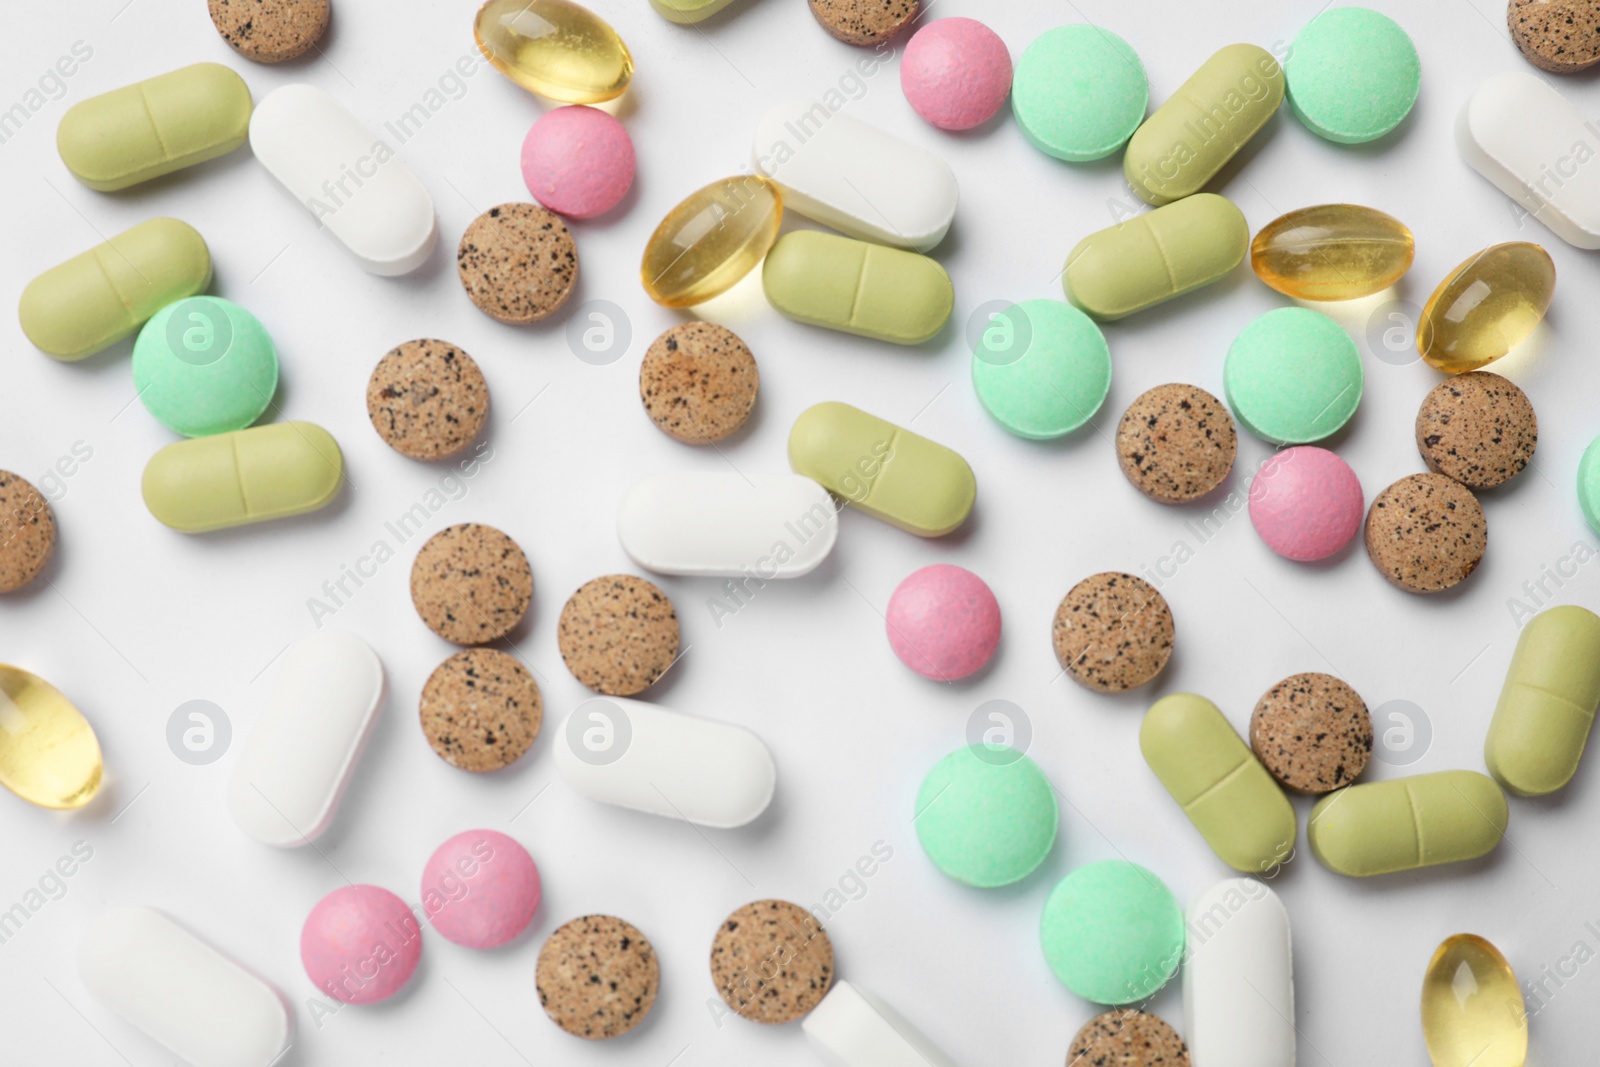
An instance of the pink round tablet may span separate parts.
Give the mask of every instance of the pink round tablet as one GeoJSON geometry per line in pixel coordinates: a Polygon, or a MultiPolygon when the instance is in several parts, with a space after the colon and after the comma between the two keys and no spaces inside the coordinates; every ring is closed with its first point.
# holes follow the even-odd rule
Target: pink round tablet
{"type": "Polygon", "coordinates": [[[541,884],[537,867],[525,849],[514,839],[492,830],[470,830],[451,837],[436,850],[425,867],[421,888],[423,909],[435,929],[449,941],[475,949],[493,948],[512,941],[530,924],[540,900],[541,884]]]}
{"type": "Polygon", "coordinates": [[[967,677],[987,664],[995,652],[1001,633],[1001,614],[996,598],[981,578],[957,565],[937,564],[920,569],[902,581],[891,596],[886,614],[888,639],[894,652],[907,666],[928,679],[947,682],[967,677]]]}
{"type": "Polygon", "coordinates": [[[1280,451],[1263,464],[1252,482],[1249,494],[1249,511],[1253,525],[1266,545],[1282,557],[1303,562],[1321,560],[1338,552],[1352,540],[1363,525],[1364,495],[1354,471],[1335,453],[1313,446],[1299,446],[1280,451]]]}
{"type": "Polygon", "coordinates": [[[369,1004],[381,1001],[402,990],[416,970],[422,951],[421,924],[408,906],[395,894],[373,885],[348,885],[330,892],[314,906],[302,929],[300,947],[303,966],[314,984],[327,995],[349,1004],[369,1004]]]}
{"type": "Polygon", "coordinates": [[[907,44],[901,66],[901,85],[906,98],[917,113],[934,126],[947,130],[965,130],[978,126],[993,116],[1008,98],[1013,74],[1011,57],[1003,41],[985,25],[970,18],[954,17],[935,20],[918,31],[907,44]]]}
{"type": "Polygon", "coordinates": [[[630,189],[635,173],[635,152],[631,139],[622,124],[610,114],[593,107],[577,105],[554,108],[541,116],[530,129],[521,149],[521,170],[530,193],[544,207],[559,214],[580,219],[601,215],[618,204],[630,189]]]}

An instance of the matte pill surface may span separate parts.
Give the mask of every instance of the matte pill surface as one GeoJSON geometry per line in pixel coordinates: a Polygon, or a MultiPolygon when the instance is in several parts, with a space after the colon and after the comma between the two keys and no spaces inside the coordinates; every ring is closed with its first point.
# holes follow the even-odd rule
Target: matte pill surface
{"type": "Polygon", "coordinates": [[[530,193],[543,207],[568,217],[584,219],[602,215],[620,203],[631,187],[635,176],[636,158],[633,143],[621,121],[598,108],[577,105],[550,109],[534,122],[522,144],[521,171],[530,193]]]}
{"type": "Polygon", "coordinates": [[[94,730],[82,713],[57,689],[41,677],[17,667],[0,665],[0,785],[30,804],[53,809],[73,809],[82,807],[96,795],[103,778],[102,753],[94,730]]]}
{"type": "Polygon", "coordinates": [[[218,297],[194,296],[166,306],[143,326],[132,352],[133,381],[143,406],[165,427],[190,438],[244,429],[254,423],[271,405],[278,383],[279,367],[275,348],[263,324],[246,309],[218,297]]]}
{"type": "Polygon", "coordinates": [[[1323,440],[1343,428],[1356,411],[1362,397],[1364,376],[1361,358],[1353,340],[1338,323],[1319,312],[1299,307],[1284,307],[1263,314],[1241,332],[1228,351],[1223,370],[1225,394],[1234,416],[1251,432],[1273,444],[1303,444],[1323,440]]]}
{"type": "Polygon", "coordinates": [[[1304,208],[1284,214],[1263,227],[1250,244],[1251,267],[1260,279],[1272,288],[1293,298],[1318,301],[1352,300],[1379,292],[1400,281],[1414,260],[1414,239],[1408,228],[1398,220],[1374,208],[1348,204],[1330,204],[1304,208]]]}
{"type": "Polygon", "coordinates": [[[801,1024],[803,1031],[823,1062],[832,1067],[956,1067],[954,1062],[893,1007],[875,995],[840,979],[801,1024]]]}
{"type": "Polygon", "coordinates": [[[705,20],[729,6],[735,0],[651,0],[651,4],[655,11],[667,20],[682,24],[691,24],[705,20]]]}
{"type": "Polygon", "coordinates": [[[1088,1001],[1109,1005],[1133,1004],[1155,994],[1176,972],[1185,948],[1185,921],[1179,905],[1166,885],[1149,869],[1118,859],[1081,865],[1055,886],[1045,904],[1040,931],[1045,957],[1054,974],[1071,990],[1088,1001]]]}
{"type": "Polygon", "coordinates": [[[1292,561],[1307,562],[1328,558],[1347,546],[1361,529],[1365,511],[1363,490],[1357,477],[1347,463],[1331,451],[1313,446],[1299,446],[1278,451],[1261,466],[1249,489],[1250,521],[1264,543],[1275,553],[1292,561]]]}
{"type": "Polygon", "coordinates": [[[348,884],[329,892],[314,906],[303,925],[300,938],[300,956],[307,975],[320,991],[342,1003],[362,1005],[377,1003],[397,994],[409,983],[420,961],[423,944],[421,925],[409,906],[394,893],[374,885],[348,884]]]}
{"type": "Polygon", "coordinates": [[[326,31],[331,20],[332,0],[208,0],[209,14],[220,35],[238,54],[257,62],[271,64],[297,58],[313,48],[326,31]]]}
{"type": "Polygon", "coordinates": [[[1524,1067],[1527,1057],[1529,1012],[1515,973],[1506,958],[1489,941],[1471,934],[1457,934],[1446,939],[1436,950],[1425,972],[1421,997],[1421,1021],[1428,1052],[1434,1067],[1524,1067]]]}
{"type": "Polygon", "coordinates": [[[1575,775],[1600,703],[1600,616],[1576,604],[1548,608],[1526,624],[1520,636],[1487,735],[1484,760],[1491,775],[1509,792],[1526,796],[1544,795],[1562,789],[1575,775]]]}
{"type": "Polygon", "coordinates": [[[476,949],[495,948],[515,940],[531,923],[541,898],[541,882],[535,862],[518,841],[498,831],[478,829],[456,834],[440,845],[429,858],[422,876],[420,902],[434,930],[453,943],[476,949]]]}
{"type": "Polygon", "coordinates": [[[138,331],[149,318],[169,304],[203,292],[212,280],[212,261],[205,241],[191,226],[174,218],[155,218],[142,222],[109,240],[42,273],[26,286],[19,301],[19,323],[32,344],[59,360],[83,359],[138,331]]]}
{"type": "Polygon", "coordinates": [[[1184,1027],[1194,1067],[1291,1067],[1295,1062],[1296,1037],[1290,920],[1282,901],[1263,881],[1231,877],[1213,885],[1193,899],[1188,910],[1189,947],[1183,970],[1184,1027]]]}
{"type": "Polygon", "coordinates": [[[58,534],[53,512],[46,498],[30,482],[11,472],[0,470],[0,593],[8,593],[23,587],[36,578],[53,557],[58,534]]]}
{"type": "Polygon", "coordinates": [[[1110,389],[1113,362],[1102,331],[1081,310],[1060,301],[1037,299],[1014,304],[1002,314],[1018,333],[1004,340],[992,330],[985,331],[971,362],[974,389],[985,410],[1008,431],[1025,439],[1042,440],[1057,438],[1083,426],[1098,412],[1110,389]]]}
{"type": "Polygon", "coordinates": [[[562,307],[575,289],[579,268],[577,250],[569,229],[555,214],[535,204],[509,203],[496,206],[476,217],[464,232],[457,250],[457,274],[471,302],[496,321],[512,325],[524,325],[543,320],[562,307]]]}
{"type": "Polygon", "coordinates": [[[1063,287],[1071,303],[1101,320],[1117,320],[1228,276],[1243,259],[1250,242],[1248,224],[1238,208],[1220,195],[1200,193],[1120,222],[1083,239],[1069,254],[1063,274],[1063,287]]]}
{"type": "Polygon", "coordinates": [[[1248,44],[1226,45],[1207,60],[1183,85],[1132,134],[1124,159],[1124,175],[1135,193],[1147,202],[1159,206],[1196,193],[1267,123],[1284,99],[1284,77],[1277,60],[1263,48],[1248,44]]]}
{"type": "Polygon", "coordinates": [[[336,496],[343,479],[343,458],[335,439],[319,426],[306,422],[278,423],[175,443],[158,451],[146,465],[142,479],[142,495],[149,512],[165,525],[186,533],[197,533],[304,513],[324,507],[336,496]]]}
{"type": "Polygon", "coordinates": [[[616,696],[631,696],[649,687],[670,668],[679,654],[680,629],[674,605],[666,593],[653,583],[633,575],[617,574],[592,579],[575,591],[564,606],[558,621],[557,645],[568,668],[579,681],[596,692],[616,696]]]}
{"type": "Polygon", "coordinates": [[[1144,495],[1160,503],[1179,504],[1199,499],[1219,487],[1231,472],[1237,452],[1237,434],[1232,419],[1220,400],[1198,387],[1174,383],[1155,387],[1134,399],[1117,424],[1115,444],[1122,474],[1144,495]]]}
{"type": "Polygon", "coordinates": [[[1430,470],[1449,476],[1474,491],[1499,486],[1519,474],[1530,463],[1537,445],[1539,423],[1527,395],[1511,381],[1491,372],[1475,371],[1449,378],[1433,388],[1420,406],[1415,424],[1415,437],[1420,453],[1430,470]]]}
{"type": "Polygon", "coordinates": [[[1055,845],[1058,823],[1058,807],[1053,787],[1035,762],[1021,753],[1006,747],[983,745],[962,748],[940,760],[925,777],[917,795],[913,822],[921,847],[935,866],[953,879],[982,889],[1010,885],[1027,877],[1043,863],[1055,845]]]}
{"type": "Polygon", "coordinates": [[[1357,692],[1341,679],[1317,671],[1291,675],[1271,688],[1259,700],[1250,719],[1249,740],[1255,755],[1278,781],[1292,789],[1319,794],[1348,785],[1366,769],[1375,735],[1367,705],[1357,692]]]}
{"type": "Polygon", "coordinates": [[[1268,875],[1292,855],[1297,835],[1297,818],[1285,794],[1217,707],[1207,699],[1191,694],[1174,694],[1157,701],[1146,713],[1140,728],[1140,749],[1148,765],[1219,857],[1236,870],[1257,875],[1268,875]]]}
{"type": "Polygon", "coordinates": [[[432,672],[424,684],[419,703],[419,715],[423,732],[434,752],[449,765],[473,773],[495,772],[518,761],[533,745],[541,730],[543,715],[542,695],[535,679],[515,656],[499,649],[469,648],[454,654],[432,672]]]}
{"type": "Polygon", "coordinates": [[[1500,358],[1529,337],[1542,320],[1553,298],[1556,281],[1555,267],[1548,253],[1535,243],[1511,242],[1484,249],[1455,268],[1436,288],[1425,305],[1417,326],[1416,345],[1423,359],[1433,367],[1452,375],[1477,370],[1500,358]]]}
{"type": "Polygon", "coordinates": [[[1550,73],[1565,74],[1585,70],[1600,62],[1600,10],[1593,0],[1510,0],[1507,7],[1507,21],[1514,42],[1530,63],[1550,73]]]}
{"type": "Polygon", "coordinates": [[[958,131],[978,127],[996,114],[1011,91],[1013,67],[1005,42],[987,26],[971,18],[954,17],[932,20],[916,32],[907,45],[900,66],[900,83],[908,102],[923,119],[939,129],[958,131]]]}
{"type": "Polygon", "coordinates": [[[421,461],[443,459],[459,454],[474,442],[486,423],[489,409],[489,387],[476,362],[463,349],[439,340],[421,339],[405,342],[384,355],[373,370],[366,387],[366,412],[378,435],[399,454],[421,461]]]}
{"type": "Polygon", "coordinates": [[[1192,1067],[1188,1046],[1172,1027],[1158,1016],[1135,1008],[1116,1008],[1094,1017],[1079,1030],[1069,1047],[1067,1067],[1192,1067]]]}
{"type": "Polygon", "coordinates": [[[1020,129],[1033,146],[1054,158],[1082,163],[1103,158],[1121,149],[1145,118],[1149,97],[1145,67],[1130,45],[1119,36],[1098,26],[1074,24],[1050,28],[1030,43],[1018,61],[1012,85],[1012,108],[1020,129]]]}
{"type": "Polygon", "coordinates": [[[1052,642],[1058,662],[1073,679],[1088,688],[1099,692],[1118,693],[1146,684],[1162,671],[1171,657],[1176,628],[1168,602],[1148,583],[1126,573],[1106,572],[1087,577],[1072,588],[1059,604],[1052,623],[1052,642]]]}
{"type": "Polygon", "coordinates": [[[636,1027],[650,1013],[660,988],[660,969],[652,944],[636,926],[621,919],[604,915],[588,915],[568,921],[551,934],[540,950],[535,973],[536,993],[548,1017],[570,1035],[593,1040],[614,1038],[636,1027]]]}
{"type": "Polygon", "coordinates": [[[474,22],[474,36],[481,52],[497,70],[520,87],[553,101],[572,104],[590,104],[617,98],[629,87],[635,66],[627,46],[613,28],[592,11],[569,0],[489,0],[480,7],[474,22]]]}
{"type": "Polygon", "coordinates": [[[685,444],[702,445],[724,440],[744,426],[754,410],[760,383],[759,367],[749,347],[731,329],[705,321],[688,321],[668,328],[650,344],[641,362],[639,376],[640,397],[646,413],[665,434],[685,444]]]}
{"type": "Polygon", "coordinates": [[[885,611],[888,640],[898,659],[919,674],[934,681],[949,682],[968,677],[985,667],[993,656],[1001,637],[1001,612],[997,600],[987,584],[974,573],[953,564],[934,564],[915,571],[896,586],[885,611]]]}
{"type": "Polygon", "coordinates": [[[851,406],[837,402],[823,402],[802,412],[791,429],[787,451],[792,467],[859,510],[922,537],[939,537],[960,527],[971,512],[976,496],[976,480],[968,463],[954,451],[851,406]]]}
{"type": "Polygon", "coordinates": [[[143,906],[122,906],[103,912],[86,928],[78,950],[78,970],[84,985],[97,1000],[170,1052],[195,1067],[269,1067],[280,1060],[291,1040],[291,1020],[280,992],[160,912],[143,906]]]}
{"type": "Polygon", "coordinates": [[[1368,8],[1350,6],[1325,10],[1303,28],[1288,49],[1284,63],[1287,97],[1291,110],[1311,131],[1330,141],[1349,144],[1373,141],[1395,129],[1411,110],[1420,89],[1420,64],[1415,46],[1404,30],[1390,17],[1368,8]]]}
{"type": "Polygon", "coordinates": [[[937,261],[916,253],[816,231],[796,230],[781,237],[767,255],[761,280],[768,300],[776,310],[795,321],[898,344],[917,344],[935,337],[948,321],[954,304],[954,291],[948,274],[937,261]]]}
{"type": "Polygon", "coordinates": [[[528,559],[516,541],[496,528],[478,523],[462,523],[437,531],[416,553],[410,575],[410,588],[413,605],[426,625],[445,640],[467,646],[488,644],[510,633],[523,619],[532,601],[533,579],[528,559]]]}
{"type": "Polygon", "coordinates": [[[1365,543],[1370,560],[1393,584],[1410,592],[1426,594],[1450,589],[1466,580],[1481,563],[1487,547],[1486,519],[1481,505],[1470,491],[1455,480],[1440,474],[1409,475],[1380,492],[1369,509],[1365,527],[1365,543]]]}
{"type": "Polygon", "coordinates": [[[760,263],[776,241],[784,207],[776,184],[754,175],[738,175],[703,186],[673,208],[658,225],[646,245],[641,264],[641,280],[647,294],[657,303],[672,308],[695,306],[729,290],[760,263]]]}
{"type": "Polygon", "coordinates": [[[815,917],[803,907],[785,901],[768,899],[753,902],[735,910],[718,928],[710,952],[710,972],[720,996],[740,1017],[763,1024],[780,1024],[793,1021],[811,1012],[828,992],[835,976],[834,952],[829,937],[815,917]]]}
{"type": "Polygon", "coordinates": [[[809,0],[810,9],[820,25],[830,34],[845,43],[864,46],[886,41],[896,36],[921,13],[920,0],[809,0]]]}
{"type": "Polygon", "coordinates": [[[1351,786],[1322,798],[1312,810],[1306,833],[1315,856],[1329,869],[1348,876],[1365,877],[1478,858],[1493,850],[1504,836],[1508,818],[1507,800],[1501,789],[1491,778],[1473,771],[1448,771],[1351,786]]]}
{"type": "Polygon", "coordinates": [[[63,116],[57,130],[57,148],[64,165],[82,184],[101,192],[117,191],[232,152],[246,142],[253,104],[248,87],[239,75],[218,63],[198,63],[96,96],[74,105],[63,116]]]}
{"type": "Polygon", "coordinates": [[[1589,526],[1600,534],[1600,437],[1597,437],[1586,449],[1579,464],[1577,480],[1577,494],[1580,508],[1589,526]]]}

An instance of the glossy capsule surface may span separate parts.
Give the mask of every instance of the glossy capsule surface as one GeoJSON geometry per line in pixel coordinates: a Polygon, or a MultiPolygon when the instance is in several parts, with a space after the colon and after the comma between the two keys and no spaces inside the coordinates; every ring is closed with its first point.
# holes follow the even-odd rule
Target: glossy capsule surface
{"type": "Polygon", "coordinates": [[[1556,278],[1554,264],[1544,248],[1524,241],[1492,245],[1461,264],[1443,280],[1425,305],[1417,331],[1417,347],[1423,359],[1436,369],[1454,374],[1477,370],[1502,357],[1533,333],[1552,301],[1556,278]]]}
{"type": "Polygon", "coordinates": [[[665,307],[689,307],[726,292],[760,263],[776,240],[783,210],[778,187],[766,179],[742,174],[714,182],[693,193],[669,212],[650,237],[641,264],[641,281],[651,298],[665,307]]]}
{"type": "Polygon", "coordinates": [[[1249,246],[1252,269],[1268,286],[1291,297],[1317,301],[1350,300],[1377,293],[1397,282],[1411,266],[1414,256],[1414,237],[1402,222],[1374,208],[1347,204],[1330,204],[1304,208],[1285,214],[1263,228],[1249,246]]]}
{"type": "Polygon", "coordinates": [[[1435,952],[1425,974],[1421,999],[1422,1023],[1426,1044],[1434,1067],[1525,1067],[1528,1040],[1526,1007],[1513,970],[1502,954],[1490,942],[1472,934],[1458,934],[1446,939],[1435,952]]]}
{"type": "Polygon", "coordinates": [[[50,683],[26,670],[0,664],[0,783],[27,802],[50,809],[71,809],[81,807],[92,799],[101,784],[103,768],[101,750],[92,727],[78,709],[50,683]]]}
{"type": "Polygon", "coordinates": [[[479,48],[494,67],[519,86],[541,96],[564,103],[589,104],[615,99],[627,89],[634,71],[633,59],[623,40],[612,27],[589,9],[568,0],[489,0],[479,10],[473,27],[479,48]]]}

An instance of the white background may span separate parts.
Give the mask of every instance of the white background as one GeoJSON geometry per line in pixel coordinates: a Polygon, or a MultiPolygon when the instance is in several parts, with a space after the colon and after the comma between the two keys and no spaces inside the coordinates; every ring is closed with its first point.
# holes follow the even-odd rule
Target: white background
{"type": "MultiPolygon", "coordinates": [[[[897,56],[869,78],[848,111],[942,154],[957,171],[963,195],[954,231],[938,249],[958,292],[952,326],[929,345],[907,350],[794,325],[766,308],[755,277],[704,312],[744,336],[760,361],[762,392],[751,426],[718,451],[680,446],[654,429],[636,400],[637,365],[649,340],[681,317],[649,303],[636,279],[640,251],[655,222],[689,190],[744,167],[757,116],[776,99],[834,88],[866,53],[828,38],[798,0],[745,0],[697,30],[665,23],[641,0],[597,0],[633,50],[639,71],[620,108],[641,160],[635,190],[611,217],[576,225],[581,281],[567,313],[532,329],[498,326],[468,303],[450,262],[457,238],[479,210],[527,196],[517,165],[520,140],[542,105],[484,65],[399,153],[434,195],[443,241],[423,270],[400,280],[368,277],[257,166],[247,150],[130,193],[100,195],[75,184],[53,151],[54,126],[72,102],[200,59],[229,63],[259,97],[290,80],[321,85],[376,131],[420,100],[472,47],[473,2],[340,1],[323,57],[272,69],[242,60],[215,33],[199,0],[8,5],[0,46],[0,104],[10,106],[78,40],[94,55],[0,152],[5,202],[0,287],[10,302],[36,273],[151,215],[176,214],[203,232],[217,261],[214,290],[259,315],[281,351],[280,417],[320,422],[342,443],[351,483],[336,504],[308,518],[193,538],[162,528],[141,506],[139,472],[170,436],[133,399],[127,342],[77,365],[47,359],[3,316],[0,465],[36,481],[79,441],[92,450],[55,500],[61,547],[43,582],[0,602],[0,658],[50,678],[93,720],[109,762],[105,795],[80,814],[52,814],[0,795],[0,909],[15,903],[80,839],[94,855],[0,952],[0,1063],[165,1065],[171,1058],[88,997],[72,960],[82,929],[106,906],[138,901],[164,908],[275,983],[296,1007],[295,1063],[808,1064],[801,1031],[714,1019],[706,960],[715,926],[734,907],[765,895],[818,904],[881,839],[894,853],[829,923],[841,975],[888,998],[963,1065],[1059,1065],[1074,1031],[1095,1012],[1050,975],[1036,941],[1039,911],[1052,885],[1077,864],[1121,855],[1155,869],[1184,901],[1227,874],[1143,764],[1135,742],[1142,709],[1166,691],[1204,692],[1243,730],[1258,695],[1292,671],[1335,671],[1377,707],[1401,699],[1425,709],[1432,742],[1409,767],[1374,761],[1367,778],[1481,765],[1481,742],[1518,630],[1507,601],[1592,537],[1574,501],[1575,465],[1596,432],[1596,262],[1527,220],[1459,160],[1451,138],[1456,109],[1486,75],[1529,67],[1507,39],[1501,0],[1383,0],[1422,52],[1422,98],[1398,133],[1371,147],[1339,147],[1312,136],[1284,109],[1217,184],[1258,228],[1288,209],[1339,200],[1379,206],[1415,229],[1418,259],[1395,297],[1419,305],[1447,270],[1486,244],[1524,238],[1549,247],[1562,280],[1548,323],[1527,350],[1495,366],[1525,387],[1542,419],[1535,467],[1484,500],[1491,534],[1487,561],[1459,592],[1424,600],[1387,586],[1358,545],[1325,566],[1297,566],[1270,555],[1241,513],[1204,544],[1184,525],[1204,509],[1162,509],[1121,478],[1108,436],[1129,400],[1160,382],[1189,381],[1219,394],[1226,346],[1252,317],[1286,302],[1242,268],[1221,284],[1106,330],[1116,367],[1111,394],[1092,429],[1050,444],[1008,437],[974,400],[961,324],[984,301],[1057,297],[1065,253],[1127,199],[1117,162],[1067,166],[1028,147],[1008,114],[962,137],[925,126],[902,98],[897,56]],[[408,603],[407,572],[420,538],[399,546],[384,528],[447,473],[397,456],[369,428],[362,397],[370,368],[390,346],[427,335],[459,343],[480,362],[493,390],[492,459],[432,521],[493,523],[521,542],[536,573],[535,604],[515,648],[538,672],[550,727],[586,694],[560,663],[554,622],[569,592],[591,577],[631,568],[612,532],[619,497],[640,476],[669,469],[785,470],[785,435],[797,412],[823,399],[846,400],[959,450],[981,483],[975,516],[957,535],[928,542],[850,512],[831,560],[806,580],[767,588],[718,629],[705,607],[716,583],[666,578],[689,651],[648,700],[752,726],[777,755],[781,789],[771,812],[742,831],[710,832],[588,803],[555,780],[548,735],[509,772],[474,778],[439,761],[416,726],[416,697],[430,670],[454,650],[425,629],[408,603]],[[317,850],[271,851],[237,832],[220,801],[283,649],[314,630],[306,600],[382,538],[398,552],[333,619],[373,643],[388,667],[389,703],[337,821],[317,850]],[[424,860],[446,836],[479,825],[525,842],[545,876],[545,898],[530,934],[505,950],[476,954],[430,933],[413,987],[390,1003],[313,1020],[296,941],[309,907],[348,878],[416,898],[424,860]],[[1042,870],[1012,889],[972,891],[940,875],[921,854],[909,819],[921,775],[964,740],[970,712],[992,698],[1026,709],[1037,759],[1065,797],[1059,845],[1042,870]],[[1120,698],[1094,695],[1059,676],[1047,634],[1057,600],[1093,571],[1154,567],[1182,539],[1195,555],[1162,584],[1178,620],[1177,655],[1157,684],[1120,698]],[[561,921],[596,910],[628,917],[659,949],[664,985],[653,1016],[625,1039],[591,1046],[563,1034],[539,1011],[532,983],[538,945],[561,921]],[[915,676],[889,652],[880,611],[904,575],[936,560],[962,563],[992,584],[1007,630],[993,668],[970,683],[942,687],[915,676]],[[180,702],[214,700],[232,718],[235,746],[214,765],[191,768],[168,751],[164,726],[180,702]],[[572,310],[594,298],[618,303],[631,319],[632,345],[610,366],[580,362],[565,341],[572,310]]],[[[1528,979],[1599,939],[1598,776],[1587,766],[1569,790],[1543,801],[1514,800],[1508,841],[1483,862],[1356,883],[1321,868],[1305,849],[1276,882],[1294,921],[1301,1064],[1424,1064],[1417,995],[1431,951],[1458,930],[1488,936],[1528,979]]],[[[1281,51],[1319,4],[936,1],[933,14],[983,17],[1017,54],[1047,27],[1087,19],[1119,33],[1143,56],[1157,103],[1220,45],[1247,40],[1281,51]]],[[[1339,313],[1362,343],[1368,378],[1362,409],[1335,445],[1372,494],[1421,467],[1411,421],[1436,372],[1377,359],[1366,334],[1375,303],[1339,313]]],[[[1583,966],[1533,1019],[1533,1064],[1567,1065],[1595,1047],[1600,966],[1583,966]]],[[[1587,563],[1554,598],[1597,606],[1600,562],[1587,563]]],[[[1591,115],[1600,111],[1600,86],[1585,76],[1551,80],[1591,115]]],[[[1241,434],[1237,489],[1270,448],[1241,434]]],[[[1177,981],[1153,1005],[1181,1023],[1177,981]]]]}

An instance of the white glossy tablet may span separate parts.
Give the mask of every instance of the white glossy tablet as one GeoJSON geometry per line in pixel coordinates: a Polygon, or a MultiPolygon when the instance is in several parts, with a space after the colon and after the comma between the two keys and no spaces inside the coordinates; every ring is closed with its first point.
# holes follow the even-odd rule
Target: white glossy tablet
{"type": "Polygon", "coordinates": [[[79,975],[94,998],[193,1067],[267,1067],[279,1058],[289,1041],[290,1021],[284,1001],[275,989],[159,912],[146,907],[128,906],[105,911],[89,926],[79,947],[79,975]]]}
{"type": "Polygon", "coordinates": [[[373,274],[385,276],[403,275],[422,265],[436,243],[437,229],[433,202],[425,187],[394,155],[393,147],[367,130],[330,95],[308,84],[291,84],[271,92],[257,104],[249,124],[249,140],[255,156],[284,187],[373,274]]]}
{"type": "Polygon", "coordinates": [[[831,1067],[956,1067],[955,1063],[889,1005],[873,995],[837,979],[830,990],[802,1023],[802,1028],[823,1061],[831,1067]]]}
{"type": "Polygon", "coordinates": [[[231,816],[244,832],[262,842],[281,847],[297,847],[317,838],[329,826],[381,706],[384,690],[384,673],[377,655],[360,639],[341,631],[322,631],[294,645],[284,656],[265,705],[230,783],[227,802],[231,816]]]}
{"type": "Polygon", "coordinates": [[[1293,1067],[1296,1058],[1291,938],[1288,914],[1276,894],[1261,881],[1235,877],[1215,884],[1192,903],[1188,917],[1188,953],[1183,972],[1184,1031],[1193,1067],[1293,1067]]]}
{"type": "Polygon", "coordinates": [[[828,492],[813,480],[793,473],[747,474],[729,470],[681,472],[656,475],[637,484],[623,500],[618,517],[618,536],[625,551],[640,566],[660,574],[695,576],[753,576],[762,580],[800,577],[812,571],[830,554],[838,535],[838,513],[828,492]]]}
{"type": "Polygon", "coordinates": [[[1512,71],[1489,78],[1468,100],[1457,119],[1457,145],[1466,162],[1569,244],[1586,250],[1600,247],[1600,129],[1542,78],[1526,72],[1512,71]]]}
{"type": "Polygon", "coordinates": [[[753,150],[754,168],[780,185],[784,206],[841,231],[868,241],[925,251],[940,243],[952,223],[959,195],[954,174],[942,159],[885,131],[813,100],[794,98],[770,108],[759,123],[753,150]]]}
{"type": "Polygon", "coordinates": [[[556,770],[575,791],[596,801],[716,828],[732,828],[750,823],[768,807],[776,789],[776,769],[769,750],[753,732],[736,725],[686,715],[637,700],[599,696],[581,703],[567,718],[554,741],[556,770]]]}

